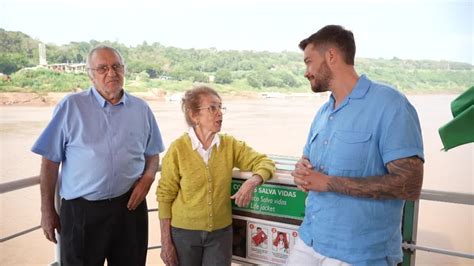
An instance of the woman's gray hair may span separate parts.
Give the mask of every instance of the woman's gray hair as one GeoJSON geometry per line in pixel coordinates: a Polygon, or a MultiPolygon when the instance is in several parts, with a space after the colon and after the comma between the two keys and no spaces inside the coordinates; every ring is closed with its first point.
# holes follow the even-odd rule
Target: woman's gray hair
{"type": "Polygon", "coordinates": [[[89,77],[92,77],[90,62],[94,53],[99,50],[109,50],[115,53],[119,58],[122,65],[125,65],[125,63],[124,59],[120,53],[116,48],[106,45],[98,45],[89,51],[86,61],[86,66],[88,73],[89,77]]]}
{"type": "Polygon", "coordinates": [[[199,108],[201,107],[201,100],[203,96],[212,95],[217,96],[221,101],[221,98],[215,90],[210,87],[204,85],[200,85],[186,91],[182,99],[182,110],[184,113],[186,121],[189,126],[194,127],[195,125],[194,121],[192,120],[191,115],[192,114],[199,112],[199,108]]]}

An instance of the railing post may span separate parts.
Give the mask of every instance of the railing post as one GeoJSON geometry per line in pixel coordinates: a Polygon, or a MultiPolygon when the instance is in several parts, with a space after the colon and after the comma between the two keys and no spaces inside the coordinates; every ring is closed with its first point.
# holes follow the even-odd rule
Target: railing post
{"type": "MultiPolygon", "coordinates": [[[[56,231],[55,230],[55,234],[57,242],[57,243],[55,246],[55,261],[53,265],[56,266],[61,266],[61,255],[60,234],[56,231]]],[[[60,214],[61,201],[61,198],[59,194],[59,179],[56,183],[55,192],[55,198],[54,203],[56,212],[59,214],[60,214]]]]}
{"type": "MultiPolygon", "coordinates": [[[[403,212],[402,231],[403,243],[412,244],[416,243],[417,237],[418,212],[419,204],[419,200],[414,201],[406,201],[403,212]]],[[[402,266],[414,266],[416,258],[416,250],[414,249],[403,248],[403,259],[402,266]]]]}
{"type": "Polygon", "coordinates": [[[58,242],[55,246],[55,261],[50,265],[53,266],[61,266],[60,251],[60,235],[57,233],[55,233],[57,242],[58,242]]]}

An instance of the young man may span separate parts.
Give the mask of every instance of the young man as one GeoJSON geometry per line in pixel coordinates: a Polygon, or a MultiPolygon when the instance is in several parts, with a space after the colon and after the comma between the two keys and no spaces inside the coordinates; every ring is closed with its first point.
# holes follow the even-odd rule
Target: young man
{"type": "Polygon", "coordinates": [[[416,111],[404,96],[393,88],[369,80],[365,75],[359,76],[354,69],[355,45],[353,33],[337,25],[328,25],[301,42],[299,46],[304,52],[304,60],[307,69],[305,74],[314,92],[331,91],[330,99],[321,108],[313,121],[303,153],[292,174],[295,182],[302,190],[309,191],[304,220],[299,230],[300,236],[287,261],[288,265],[394,265],[402,261],[401,236],[401,222],[404,200],[418,200],[421,191],[423,175],[423,147],[420,125],[416,111]]]}

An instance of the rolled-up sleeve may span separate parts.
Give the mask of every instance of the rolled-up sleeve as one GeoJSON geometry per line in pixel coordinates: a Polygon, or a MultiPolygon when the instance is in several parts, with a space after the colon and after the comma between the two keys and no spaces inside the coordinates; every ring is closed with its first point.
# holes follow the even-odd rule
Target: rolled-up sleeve
{"type": "Polygon", "coordinates": [[[254,150],[245,143],[245,142],[233,139],[234,153],[234,163],[240,170],[247,171],[252,171],[252,173],[257,174],[261,176],[264,182],[272,177],[276,170],[274,161],[264,154],[259,153],[254,150]]]}
{"type": "Polygon", "coordinates": [[[420,123],[415,109],[405,98],[401,98],[398,104],[395,104],[395,109],[386,121],[387,125],[383,127],[385,130],[382,136],[383,140],[381,146],[383,162],[385,165],[394,160],[415,156],[419,157],[420,159],[424,160],[423,145],[420,123]]]}
{"type": "Polygon", "coordinates": [[[156,194],[159,205],[159,219],[172,218],[171,208],[174,201],[175,200],[179,190],[180,177],[179,172],[179,161],[177,149],[174,145],[171,145],[168,151],[164,157],[162,163],[162,167],[161,176],[157,188],[156,194]]]}

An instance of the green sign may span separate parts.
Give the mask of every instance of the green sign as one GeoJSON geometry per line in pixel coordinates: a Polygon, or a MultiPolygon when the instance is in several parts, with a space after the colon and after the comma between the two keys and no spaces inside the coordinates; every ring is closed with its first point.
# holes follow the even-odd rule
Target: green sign
{"type": "MultiPolygon", "coordinates": [[[[291,187],[271,184],[263,184],[255,189],[252,200],[248,206],[244,208],[236,206],[234,201],[232,201],[232,208],[235,210],[239,210],[254,213],[294,219],[302,220],[304,216],[306,193],[303,192],[295,187],[291,187]]],[[[244,181],[232,179],[231,195],[237,192],[244,181]]]]}

